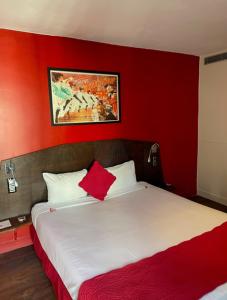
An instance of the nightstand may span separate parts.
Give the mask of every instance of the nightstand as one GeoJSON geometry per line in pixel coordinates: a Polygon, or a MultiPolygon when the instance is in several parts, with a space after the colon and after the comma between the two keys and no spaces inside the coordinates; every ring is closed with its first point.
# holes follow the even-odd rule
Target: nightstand
{"type": "Polygon", "coordinates": [[[32,243],[30,232],[30,227],[32,223],[31,221],[31,217],[30,215],[26,215],[26,219],[25,221],[20,223],[17,218],[18,217],[9,218],[10,222],[12,226],[7,228],[3,229],[0,230],[0,254],[20,248],[33,244],[32,243]]]}
{"type": "Polygon", "coordinates": [[[175,186],[171,185],[173,184],[166,183],[168,184],[165,184],[162,188],[170,192],[175,193],[176,189],[175,186]]]}

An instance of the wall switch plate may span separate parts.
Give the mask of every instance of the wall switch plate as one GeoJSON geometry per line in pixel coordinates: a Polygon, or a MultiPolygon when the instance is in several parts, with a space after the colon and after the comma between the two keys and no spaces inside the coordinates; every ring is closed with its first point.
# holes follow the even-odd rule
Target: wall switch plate
{"type": "Polygon", "coordinates": [[[8,187],[8,192],[11,193],[15,193],[17,191],[16,186],[16,180],[13,178],[9,178],[7,179],[8,187]]]}

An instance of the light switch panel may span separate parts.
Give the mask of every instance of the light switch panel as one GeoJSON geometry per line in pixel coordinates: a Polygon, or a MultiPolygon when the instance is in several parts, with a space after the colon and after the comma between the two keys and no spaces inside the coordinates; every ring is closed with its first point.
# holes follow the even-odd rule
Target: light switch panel
{"type": "Polygon", "coordinates": [[[7,181],[8,185],[8,189],[9,193],[15,193],[17,191],[16,186],[16,180],[13,178],[8,178],[7,181]]]}

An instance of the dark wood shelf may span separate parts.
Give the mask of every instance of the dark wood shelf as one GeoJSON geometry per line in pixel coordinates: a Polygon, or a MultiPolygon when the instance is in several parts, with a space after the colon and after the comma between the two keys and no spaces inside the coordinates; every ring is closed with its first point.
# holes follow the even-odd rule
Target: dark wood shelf
{"type": "Polygon", "coordinates": [[[0,221],[9,220],[11,224],[11,226],[6,228],[0,229],[0,233],[1,232],[17,228],[24,225],[25,224],[30,224],[32,223],[31,219],[31,215],[29,214],[27,214],[26,216],[25,214],[26,220],[22,222],[17,221],[19,216],[6,219],[2,220],[0,220],[0,221]]]}

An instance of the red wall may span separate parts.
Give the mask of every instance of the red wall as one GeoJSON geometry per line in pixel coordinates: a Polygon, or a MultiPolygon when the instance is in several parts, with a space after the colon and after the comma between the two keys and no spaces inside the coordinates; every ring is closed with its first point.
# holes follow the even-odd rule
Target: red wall
{"type": "Polygon", "coordinates": [[[198,106],[198,75],[199,61],[198,57],[187,55],[117,46],[65,38],[31,34],[0,29],[0,160],[59,144],[100,139],[127,138],[157,141],[160,143],[165,179],[176,186],[178,192],[188,196],[196,193],[197,136],[198,106]],[[51,126],[48,90],[47,66],[55,67],[120,72],[121,76],[121,100],[122,122],[117,124],[112,124],[64,126],[51,126]]]}

